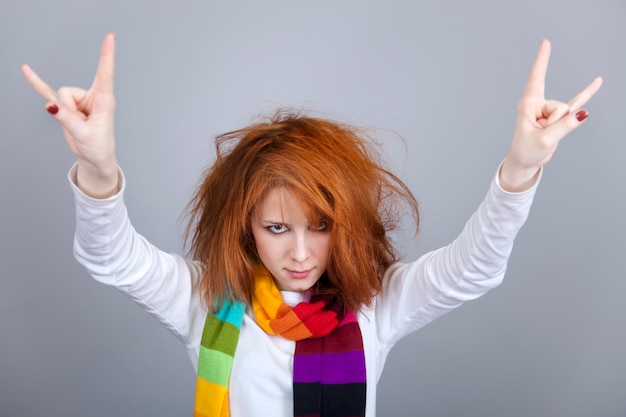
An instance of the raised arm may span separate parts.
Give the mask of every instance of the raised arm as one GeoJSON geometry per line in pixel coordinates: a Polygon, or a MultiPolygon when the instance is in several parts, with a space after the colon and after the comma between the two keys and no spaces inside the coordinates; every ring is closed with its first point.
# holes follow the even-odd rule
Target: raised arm
{"type": "Polygon", "coordinates": [[[562,138],[582,124],[588,115],[587,111],[580,108],[598,91],[602,84],[602,79],[598,76],[584,89],[567,103],[551,100],[546,100],[544,96],[545,86],[545,78],[550,56],[551,46],[549,41],[543,40],[541,44],[526,87],[518,106],[518,116],[514,134],[510,148],[499,175],[500,184],[505,190],[513,192],[523,191],[531,187],[540,168],[550,160],[562,138]]]}
{"type": "Polygon", "coordinates": [[[545,78],[550,52],[550,43],[544,40],[541,45],[523,96],[519,103],[517,124],[509,152],[498,175],[500,186],[492,182],[486,197],[455,240],[446,246],[423,256],[414,262],[406,264],[395,264],[386,271],[385,281],[387,286],[377,299],[377,329],[380,343],[389,348],[401,338],[427,324],[465,302],[479,297],[502,281],[517,233],[524,224],[532,204],[537,176],[541,167],[548,162],[563,137],[582,123],[588,115],[581,107],[601,88],[602,80],[597,78],[567,103],[544,99],[545,78]]]}
{"type": "Polygon", "coordinates": [[[114,121],[115,98],[113,93],[115,36],[110,33],[103,40],[99,62],[92,86],[87,90],[76,87],[63,87],[58,90],[53,89],[45,82],[27,65],[22,65],[22,72],[31,85],[46,101],[46,109],[61,125],[68,145],[79,161],[76,176],[77,186],[86,194],[95,198],[104,198],[115,194],[119,187],[118,168],[115,154],[114,121]]]}

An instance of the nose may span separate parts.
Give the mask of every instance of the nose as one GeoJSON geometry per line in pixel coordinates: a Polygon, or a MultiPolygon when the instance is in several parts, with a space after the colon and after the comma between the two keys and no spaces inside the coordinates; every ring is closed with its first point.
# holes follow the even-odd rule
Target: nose
{"type": "Polygon", "coordinates": [[[310,254],[309,245],[309,239],[306,234],[306,232],[301,233],[295,233],[290,255],[293,260],[300,263],[305,261],[309,258],[310,254]]]}

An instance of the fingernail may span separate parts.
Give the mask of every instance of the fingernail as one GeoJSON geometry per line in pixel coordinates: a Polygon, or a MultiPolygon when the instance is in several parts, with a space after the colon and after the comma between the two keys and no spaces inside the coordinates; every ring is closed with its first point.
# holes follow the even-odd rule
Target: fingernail
{"type": "Polygon", "coordinates": [[[579,110],[576,114],[576,119],[580,122],[584,121],[588,116],[588,112],[585,110],[579,110]]]}
{"type": "Polygon", "coordinates": [[[56,115],[59,109],[57,105],[55,104],[51,104],[47,106],[46,109],[51,115],[56,115]]]}

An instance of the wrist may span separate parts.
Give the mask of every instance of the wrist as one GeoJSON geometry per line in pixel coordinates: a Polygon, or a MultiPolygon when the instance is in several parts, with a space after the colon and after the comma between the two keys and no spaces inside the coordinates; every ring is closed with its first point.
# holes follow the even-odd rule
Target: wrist
{"type": "Polygon", "coordinates": [[[114,157],[109,160],[103,161],[97,165],[80,159],[78,161],[76,171],[76,185],[81,191],[90,197],[95,198],[106,198],[116,194],[119,190],[119,168],[116,160],[114,157]]]}
{"type": "Polygon", "coordinates": [[[499,179],[500,187],[506,191],[511,192],[522,192],[531,188],[537,180],[540,171],[540,167],[525,167],[519,166],[513,163],[507,157],[500,168],[499,179]]]}

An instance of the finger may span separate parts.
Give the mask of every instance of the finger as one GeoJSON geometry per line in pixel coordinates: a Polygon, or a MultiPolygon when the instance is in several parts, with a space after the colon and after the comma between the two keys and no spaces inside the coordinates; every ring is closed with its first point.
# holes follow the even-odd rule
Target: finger
{"type": "Polygon", "coordinates": [[[114,63],[115,45],[115,35],[112,33],[108,33],[105,37],[102,44],[100,57],[98,66],[94,80],[93,85],[92,84],[94,90],[104,93],[113,94],[114,63]]]}
{"type": "Polygon", "coordinates": [[[47,101],[54,102],[58,100],[56,91],[52,88],[46,83],[25,63],[22,67],[22,72],[24,76],[34,89],[37,92],[47,101]]]}
{"type": "Polygon", "coordinates": [[[600,77],[596,77],[593,81],[578,94],[568,102],[572,112],[581,108],[600,88],[604,80],[600,77]]]}
{"type": "Polygon", "coordinates": [[[544,127],[550,126],[555,122],[561,119],[571,111],[569,104],[568,104],[554,100],[547,100],[544,109],[544,116],[546,119],[545,121],[546,123],[544,127]]]}
{"type": "Polygon", "coordinates": [[[585,110],[581,110],[574,112],[572,112],[557,122],[550,126],[545,130],[545,134],[552,138],[554,141],[559,141],[576,128],[580,126],[588,117],[588,112],[585,110]]]}
{"type": "Polygon", "coordinates": [[[525,98],[544,98],[545,88],[545,81],[547,69],[551,51],[551,43],[545,38],[541,43],[535,62],[534,62],[524,94],[525,98]]]}
{"type": "Polygon", "coordinates": [[[57,120],[64,130],[74,137],[83,137],[85,130],[87,127],[82,113],[74,111],[74,110],[61,102],[57,103],[49,102],[46,107],[47,111],[51,114],[53,118],[57,120]]]}
{"type": "Polygon", "coordinates": [[[75,114],[82,120],[86,120],[88,116],[83,110],[80,106],[80,104],[84,99],[87,93],[85,90],[77,87],[61,87],[58,92],[58,100],[64,109],[75,114]]]}

